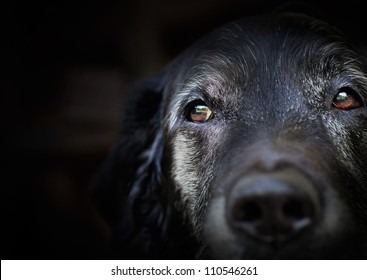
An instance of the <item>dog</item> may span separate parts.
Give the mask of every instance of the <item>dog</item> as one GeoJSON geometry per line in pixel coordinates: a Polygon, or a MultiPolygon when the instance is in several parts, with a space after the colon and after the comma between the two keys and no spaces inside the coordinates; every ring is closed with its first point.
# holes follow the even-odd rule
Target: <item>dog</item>
{"type": "Polygon", "coordinates": [[[191,46],[157,75],[140,84],[132,91],[124,113],[120,139],[103,166],[93,189],[95,205],[112,228],[112,252],[117,258],[138,259],[362,259],[367,257],[367,79],[365,57],[334,28],[323,22],[305,15],[287,13],[240,19],[215,30],[191,46]]]}

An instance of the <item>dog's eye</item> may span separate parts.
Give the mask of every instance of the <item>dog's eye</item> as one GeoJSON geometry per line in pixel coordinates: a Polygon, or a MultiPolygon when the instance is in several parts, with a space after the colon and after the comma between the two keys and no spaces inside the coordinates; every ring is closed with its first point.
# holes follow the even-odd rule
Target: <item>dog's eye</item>
{"type": "Polygon", "coordinates": [[[341,88],[336,95],[335,95],[332,103],[335,108],[342,110],[350,110],[362,107],[362,102],[359,96],[353,89],[349,88],[341,88]]]}
{"type": "Polygon", "coordinates": [[[189,120],[196,123],[203,123],[211,119],[213,115],[213,114],[210,108],[207,106],[203,104],[195,104],[190,110],[188,116],[188,120],[189,120]]]}

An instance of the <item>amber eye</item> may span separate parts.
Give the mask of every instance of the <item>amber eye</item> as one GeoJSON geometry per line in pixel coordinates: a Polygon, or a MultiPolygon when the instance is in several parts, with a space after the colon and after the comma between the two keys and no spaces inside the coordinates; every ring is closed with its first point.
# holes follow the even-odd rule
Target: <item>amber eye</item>
{"type": "Polygon", "coordinates": [[[362,107],[362,102],[359,96],[358,95],[353,89],[349,88],[343,88],[338,91],[338,93],[334,96],[333,103],[332,101],[333,107],[334,107],[341,110],[350,110],[362,107]]]}
{"type": "Polygon", "coordinates": [[[213,115],[213,114],[210,108],[204,104],[195,104],[197,105],[193,105],[188,114],[188,120],[197,123],[203,123],[211,119],[213,115]]]}

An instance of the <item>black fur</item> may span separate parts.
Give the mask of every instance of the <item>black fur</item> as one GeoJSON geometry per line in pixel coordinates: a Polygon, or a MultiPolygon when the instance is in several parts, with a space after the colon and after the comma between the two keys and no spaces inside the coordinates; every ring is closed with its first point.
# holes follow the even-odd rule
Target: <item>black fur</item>
{"type": "Polygon", "coordinates": [[[119,258],[174,258],[178,259],[209,258],[365,258],[367,253],[366,244],[367,212],[367,77],[361,52],[345,42],[340,34],[328,25],[305,16],[288,14],[240,20],[215,31],[195,44],[164,69],[161,74],[139,85],[131,94],[123,115],[121,137],[102,169],[94,187],[94,195],[97,207],[110,225],[113,235],[111,247],[113,256],[119,258]],[[276,240],[270,245],[238,232],[228,219],[229,208],[235,195],[240,176],[244,178],[261,175],[271,175],[277,170],[296,169],[295,178],[299,174],[316,189],[309,192],[320,200],[318,219],[312,227],[295,240],[284,243],[276,240]],[[330,106],[336,92],[342,87],[354,89],[362,105],[354,110],[339,111],[330,106]],[[212,107],[214,118],[204,124],[194,124],[188,120],[188,109],[199,99],[212,107]],[[213,221],[216,210],[225,222],[213,221]],[[186,154],[187,158],[181,167],[177,160],[186,154]],[[338,208],[335,215],[331,213],[330,207],[338,208]],[[179,154],[181,145],[189,149],[179,154]],[[226,243],[224,251],[221,243],[226,243]]]}

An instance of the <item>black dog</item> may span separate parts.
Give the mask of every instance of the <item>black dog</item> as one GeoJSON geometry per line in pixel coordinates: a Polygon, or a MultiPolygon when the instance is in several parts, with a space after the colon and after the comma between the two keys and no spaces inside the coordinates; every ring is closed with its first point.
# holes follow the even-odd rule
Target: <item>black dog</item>
{"type": "Polygon", "coordinates": [[[220,258],[277,259],[366,258],[367,200],[367,72],[360,53],[347,44],[336,30],[326,24],[302,15],[284,14],[240,20],[220,28],[194,45],[180,56],[157,77],[141,85],[132,94],[124,115],[121,139],[105,165],[96,186],[95,195],[98,207],[111,226],[113,232],[114,248],[119,258],[220,258]]]}

